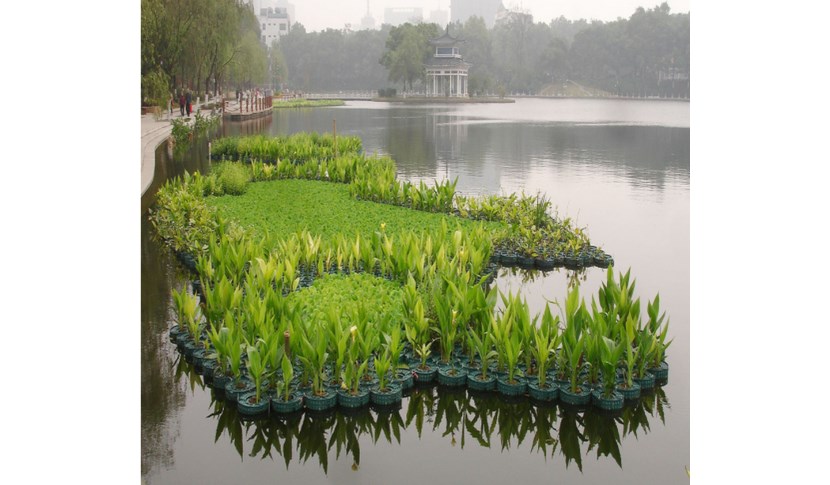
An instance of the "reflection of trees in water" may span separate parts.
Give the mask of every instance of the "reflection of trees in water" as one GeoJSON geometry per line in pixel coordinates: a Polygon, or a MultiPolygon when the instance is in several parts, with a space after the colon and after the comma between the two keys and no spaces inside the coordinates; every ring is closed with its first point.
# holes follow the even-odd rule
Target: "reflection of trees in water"
{"type": "Polygon", "coordinates": [[[368,437],[376,445],[381,442],[400,444],[401,433],[415,431],[419,438],[426,432],[438,433],[462,449],[472,443],[483,448],[499,447],[502,451],[525,448],[548,459],[561,454],[567,467],[573,462],[582,471],[582,458],[596,450],[596,457],[610,457],[622,468],[621,443],[628,434],[637,437],[650,431],[650,425],[656,417],[664,424],[663,408],[669,404],[661,387],[643,396],[638,402],[616,413],[579,409],[552,404],[541,405],[522,398],[508,400],[495,393],[480,392],[434,386],[428,387],[415,386],[401,407],[388,409],[366,408],[359,410],[322,413],[299,412],[288,416],[272,416],[254,420],[242,419],[232,404],[216,398],[213,403],[214,412],[209,416],[217,420],[216,441],[224,437],[230,440],[240,457],[248,456],[275,460],[279,454],[288,469],[293,461],[303,464],[315,458],[327,474],[331,452],[336,460],[351,456],[355,470],[359,466],[361,457],[360,437],[368,437]]]}
{"type": "Polygon", "coordinates": [[[179,278],[174,273],[174,266],[167,255],[160,252],[159,247],[149,239],[148,223],[142,218],[142,242],[141,313],[142,317],[141,346],[141,457],[142,475],[150,474],[153,466],[171,467],[173,463],[172,445],[178,435],[178,426],[170,422],[177,415],[176,410],[184,406],[184,394],[180,384],[174,358],[178,354],[168,339],[167,333],[172,316],[168,311],[172,304],[171,290],[179,278]]]}

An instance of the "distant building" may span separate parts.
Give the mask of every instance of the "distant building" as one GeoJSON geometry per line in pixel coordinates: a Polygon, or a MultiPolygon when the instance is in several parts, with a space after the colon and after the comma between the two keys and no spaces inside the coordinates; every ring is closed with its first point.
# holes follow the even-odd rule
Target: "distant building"
{"type": "Polygon", "coordinates": [[[266,46],[270,46],[273,41],[279,41],[280,37],[286,35],[290,32],[291,20],[287,8],[283,7],[268,7],[259,9],[258,17],[261,29],[261,40],[266,46]]]}
{"type": "Polygon", "coordinates": [[[451,21],[454,22],[458,21],[463,23],[472,16],[477,16],[482,18],[489,29],[495,25],[496,15],[499,11],[505,9],[501,0],[451,0],[451,21]]]}
{"type": "Polygon", "coordinates": [[[405,8],[385,8],[384,19],[384,23],[394,26],[398,26],[408,22],[414,24],[423,22],[423,9],[419,7],[407,7],[405,8]]]}
{"type": "Polygon", "coordinates": [[[531,24],[533,23],[533,16],[528,12],[517,10],[512,10],[502,9],[497,12],[494,25],[500,25],[507,24],[514,21],[522,21],[531,24]]]}
{"type": "Polygon", "coordinates": [[[361,29],[366,30],[371,30],[375,28],[375,20],[370,13],[370,9],[369,0],[367,0],[367,4],[366,15],[362,18],[361,23],[361,29]]]}
{"type": "Polygon", "coordinates": [[[430,41],[431,45],[435,47],[434,56],[425,62],[426,78],[426,96],[431,97],[468,97],[468,71],[471,65],[463,60],[457,45],[465,41],[449,35],[449,24],[446,31],[442,36],[430,41]]]}

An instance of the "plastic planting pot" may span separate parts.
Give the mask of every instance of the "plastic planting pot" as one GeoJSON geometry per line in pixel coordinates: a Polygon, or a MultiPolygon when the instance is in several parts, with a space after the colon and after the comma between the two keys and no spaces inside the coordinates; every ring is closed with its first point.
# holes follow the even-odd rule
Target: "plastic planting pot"
{"type": "Polygon", "coordinates": [[[192,338],[188,331],[184,330],[179,332],[175,338],[176,345],[181,349],[183,349],[185,345],[188,341],[192,342],[192,338]]]}
{"type": "Polygon", "coordinates": [[[382,391],[378,388],[375,388],[370,391],[370,396],[371,402],[377,405],[384,406],[395,404],[402,400],[402,391],[399,385],[393,384],[388,384],[386,391],[382,391]]]}
{"type": "Polygon", "coordinates": [[[458,368],[447,367],[445,368],[439,368],[438,373],[438,381],[440,385],[455,387],[465,385],[467,374],[465,370],[458,368]]]}
{"type": "Polygon", "coordinates": [[[292,393],[287,401],[283,401],[281,396],[271,398],[271,408],[275,413],[286,414],[296,412],[302,409],[303,403],[303,396],[298,393],[292,393]]]}
{"type": "Polygon", "coordinates": [[[645,372],[645,376],[639,379],[637,378],[632,379],[640,386],[642,390],[653,389],[655,385],[655,380],[654,375],[649,372],[645,372]]]}
{"type": "Polygon", "coordinates": [[[664,381],[668,379],[668,375],[669,367],[667,362],[662,361],[658,367],[654,368],[649,368],[648,372],[654,375],[656,381],[664,381]]]}
{"type": "Polygon", "coordinates": [[[541,387],[538,382],[528,384],[528,392],[531,398],[537,400],[537,401],[548,402],[556,400],[559,394],[559,388],[553,381],[546,381],[545,387],[541,387]]]}
{"type": "Polygon", "coordinates": [[[637,382],[632,382],[631,387],[624,387],[624,384],[618,384],[616,387],[616,391],[623,395],[625,400],[635,400],[639,398],[641,394],[641,388],[637,382]]]}
{"type": "Polygon", "coordinates": [[[342,407],[352,409],[361,407],[369,404],[370,400],[370,392],[359,388],[357,394],[353,394],[347,390],[341,389],[337,391],[337,404],[342,407]]]}
{"type": "Polygon", "coordinates": [[[207,378],[212,378],[217,365],[216,360],[207,358],[202,362],[203,375],[207,378]]]}
{"type": "Polygon", "coordinates": [[[516,377],[513,382],[510,382],[506,376],[497,378],[497,390],[502,394],[506,396],[519,396],[524,394],[527,389],[527,383],[525,379],[516,377]]]}
{"type": "Polygon", "coordinates": [[[337,403],[337,393],[329,389],[324,389],[325,395],[318,395],[311,391],[305,395],[305,404],[307,409],[314,411],[325,411],[334,407],[337,403]]]}
{"type": "Polygon", "coordinates": [[[204,373],[204,363],[207,359],[206,358],[206,353],[203,347],[193,350],[191,357],[197,373],[202,374],[204,373]]]}
{"type": "Polygon", "coordinates": [[[517,259],[517,263],[521,266],[525,268],[531,268],[535,265],[535,261],[533,257],[525,256],[519,256],[517,259]]]}
{"type": "Polygon", "coordinates": [[[215,389],[223,391],[225,390],[225,386],[233,379],[231,377],[223,374],[214,370],[212,380],[212,384],[215,389]]]}
{"type": "Polygon", "coordinates": [[[269,399],[265,396],[261,394],[259,402],[255,402],[256,396],[256,392],[247,392],[239,396],[237,405],[239,413],[246,416],[254,416],[267,413],[270,405],[269,399]]]}
{"type": "Polygon", "coordinates": [[[173,325],[170,330],[169,333],[169,337],[171,341],[176,341],[177,337],[182,333],[187,331],[181,328],[177,325],[173,325]]]}
{"type": "Polygon", "coordinates": [[[231,379],[224,386],[226,397],[233,402],[237,402],[240,395],[253,391],[255,387],[253,383],[244,379],[231,379]]]}
{"type": "Polygon", "coordinates": [[[400,370],[396,372],[394,382],[399,385],[400,385],[402,390],[406,390],[414,386],[414,380],[412,372],[407,370],[400,370]]]}
{"type": "Polygon", "coordinates": [[[491,391],[496,389],[496,377],[489,373],[486,378],[482,378],[482,374],[479,372],[472,372],[467,374],[467,388],[477,391],[491,391]]]}
{"type": "Polygon", "coordinates": [[[183,346],[183,352],[188,362],[192,362],[194,352],[198,350],[204,348],[198,343],[197,343],[191,339],[185,342],[183,346]]]}
{"type": "Polygon", "coordinates": [[[438,372],[436,368],[431,367],[427,366],[427,369],[421,369],[420,366],[416,366],[413,371],[414,373],[415,383],[427,383],[432,382],[435,378],[438,372]]]}
{"type": "Polygon", "coordinates": [[[594,390],[592,393],[592,398],[593,404],[601,409],[610,411],[622,409],[624,400],[623,394],[613,390],[610,396],[606,396],[602,390],[594,390]]]}
{"type": "Polygon", "coordinates": [[[559,392],[559,398],[563,403],[578,406],[587,405],[591,399],[591,390],[583,384],[576,393],[570,391],[570,384],[566,384],[560,387],[559,392]]]}

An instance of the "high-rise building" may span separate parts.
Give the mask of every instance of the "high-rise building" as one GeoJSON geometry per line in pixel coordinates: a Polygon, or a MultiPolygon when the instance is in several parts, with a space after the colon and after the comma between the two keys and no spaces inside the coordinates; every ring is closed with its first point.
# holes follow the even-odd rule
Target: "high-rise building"
{"type": "Polygon", "coordinates": [[[463,23],[472,16],[477,16],[483,19],[488,28],[494,27],[497,11],[505,9],[501,0],[451,0],[451,22],[459,21],[463,23]]]}
{"type": "Polygon", "coordinates": [[[402,8],[386,8],[384,15],[384,23],[389,24],[394,26],[398,26],[408,22],[414,24],[423,22],[423,9],[419,7],[406,7],[402,8]]]}
{"type": "Polygon", "coordinates": [[[366,15],[362,18],[361,23],[361,29],[366,30],[371,30],[375,28],[375,20],[370,13],[370,9],[369,0],[367,0],[367,4],[366,15]]]}
{"type": "Polygon", "coordinates": [[[284,7],[269,7],[265,8],[261,8],[258,13],[258,18],[260,25],[261,40],[266,46],[270,46],[273,41],[279,41],[280,37],[286,35],[290,32],[291,20],[288,10],[284,7]]]}

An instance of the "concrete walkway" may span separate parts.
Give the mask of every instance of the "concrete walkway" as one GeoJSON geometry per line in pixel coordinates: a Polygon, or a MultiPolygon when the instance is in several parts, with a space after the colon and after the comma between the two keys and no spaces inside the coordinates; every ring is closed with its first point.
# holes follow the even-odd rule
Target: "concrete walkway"
{"type": "MultiPolygon", "coordinates": [[[[155,152],[158,146],[170,137],[172,131],[171,116],[166,111],[157,121],[154,114],[141,115],[141,195],[143,195],[152,183],[154,177],[155,161],[155,152]]],[[[213,99],[199,104],[193,104],[193,113],[204,105],[213,102],[213,99]]],[[[173,110],[172,118],[181,118],[178,106],[173,110]]],[[[191,122],[195,118],[191,115],[191,122]]]]}

